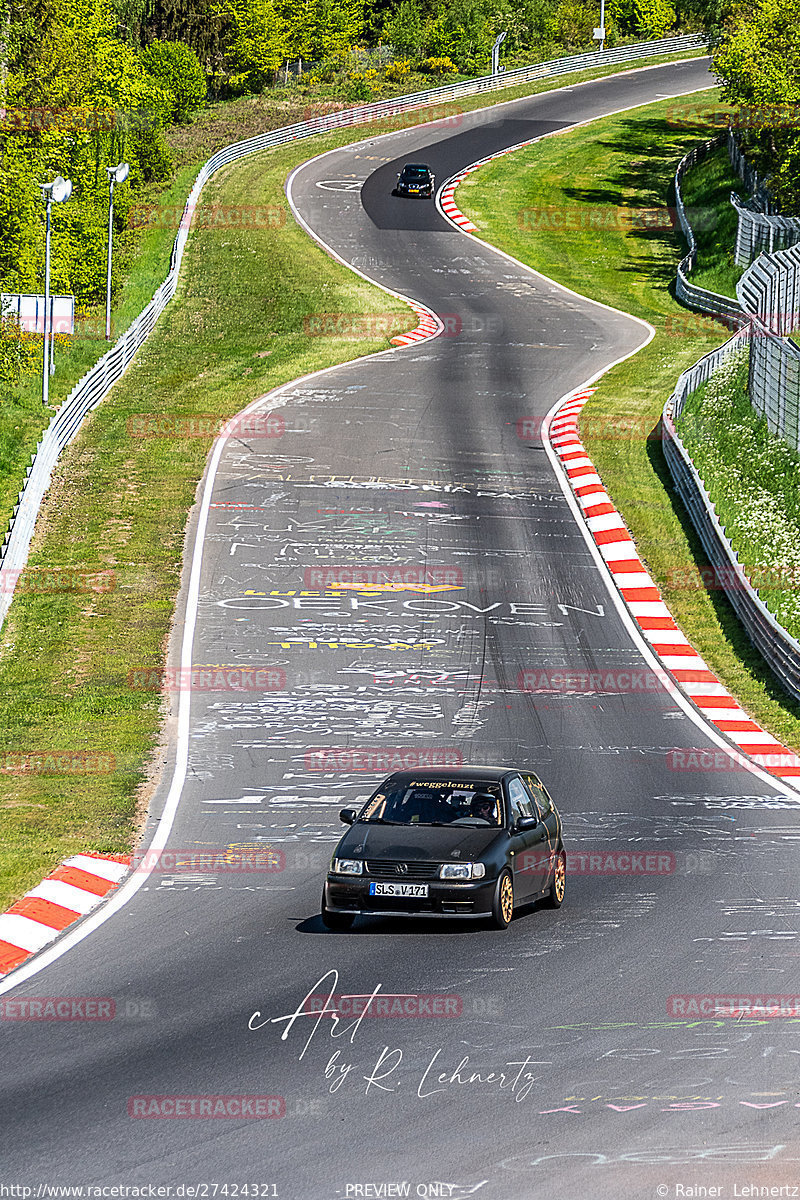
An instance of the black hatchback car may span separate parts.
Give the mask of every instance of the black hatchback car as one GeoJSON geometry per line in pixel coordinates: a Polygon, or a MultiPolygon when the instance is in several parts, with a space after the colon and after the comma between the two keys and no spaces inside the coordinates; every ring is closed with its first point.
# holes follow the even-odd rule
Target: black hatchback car
{"type": "Polygon", "coordinates": [[[393,194],[399,196],[409,196],[432,197],[435,183],[435,177],[428,166],[424,164],[415,164],[409,163],[404,165],[397,179],[393,194]]]}
{"type": "Polygon", "coordinates": [[[343,809],[339,818],[351,827],[337,845],[325,883],[321,911],[323,923],[330,929],[347,930],[358,915],[410,915],[488,919],[500,930],[509,926],[515,907],[544,897],[550,907],[560,907],[565,895],[566,863],[560,815],[540,779],[532,771],[498,767],[466,767],[399,771],[386,779],[361,810],[343,809]]]}

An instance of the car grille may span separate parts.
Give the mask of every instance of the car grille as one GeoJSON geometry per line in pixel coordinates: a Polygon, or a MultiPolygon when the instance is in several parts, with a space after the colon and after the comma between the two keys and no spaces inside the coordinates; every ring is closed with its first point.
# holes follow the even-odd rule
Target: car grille
{"type": "Polygon", "coordinates": [[[438,878],[440,863],[414,861],[408,862],[392,859],[388,860],[378,859],[376,860],[366,860],[367,874],[395,880],[417,881],[438,878]]]}

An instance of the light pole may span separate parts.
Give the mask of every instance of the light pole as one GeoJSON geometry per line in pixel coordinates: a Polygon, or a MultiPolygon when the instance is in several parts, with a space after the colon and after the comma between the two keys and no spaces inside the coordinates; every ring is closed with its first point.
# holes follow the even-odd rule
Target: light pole
{"type": "Polygon", "coordinates": [[[605,0],[601,0],[600,21],[600,26],[594,29],[592,38],[600,43],[599,47],[600,51],[604,51],[605,37],[605,0]]]}
{"type": "Polygon", "coordinates": [[[47,406],[49,398],[49,381],[50,365],[48,359],[50,324],[50,297],[49,292],[51,205],[53,201],[60,203],[68,200],[72,192],[72,182],[58,175],[51,183],[41,185],[43,199],[46,204],[46,241],[44,319],[42,394],[43,406],[47,406]]]}
{"type": "Polygon", "coordinates": [[[112,266],[113,216],[113,192],[115,183],[122,183],[128,178],[129,168],[129,163],[121,163],[116,166],[106,169],[109,179],[108,245],[107,272],[106,321],[106,340],[110,340],[111,332],[111,288],[112,266]]]}
{"type": "Polygon", "coordinates": [[[507,36],[507,32],[501,32],[498,36],[492,48],[491,69],[491,73],[493,76],[499,73],[499,58],[500,46],[507,36]]]}

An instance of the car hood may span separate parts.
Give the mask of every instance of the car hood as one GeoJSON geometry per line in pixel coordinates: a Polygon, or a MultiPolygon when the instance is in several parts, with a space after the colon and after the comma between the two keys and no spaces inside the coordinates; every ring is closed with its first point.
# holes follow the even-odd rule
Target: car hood
{"type": "Polygon", "coordinates": [[[396,858],[407,861],[425,861],[438,860],[471,861],[480,858],[493,841],[502,836],[504,831],[496,827],[458,826],[441,827],[420,825],[393,826],[358,822],[344,836],[336,852],[336,857],[379,858],[396,858]]]}

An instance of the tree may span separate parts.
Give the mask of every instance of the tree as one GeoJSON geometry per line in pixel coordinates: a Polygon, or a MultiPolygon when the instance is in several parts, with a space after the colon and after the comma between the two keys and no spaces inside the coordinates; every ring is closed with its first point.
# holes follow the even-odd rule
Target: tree
{"type": "Polygon", "coordinates": [[[391,12],[384,22],[382,33],[383,39],[391,46],[400,57],[420,58],[425,42],[425,34],[422,10],[418,0],[401,0],[395,10],[391,12]]]}
{"type": "Polygon", "coordinates": [[[170,119],[183,122],[188,121],[194,109],[200,106],[206,97],[206,77],[196,53],[187,46],[177,42],[155,41],[140,53],[140,60],[146,72],[150,75],[174,98],[169,115],[170,119]]]}
{"type": "Polygon", "coordinates": [[[300,57],[316,62],[332,59],[341,61],[361,35],[364,27],[364,0],[282,0],[280,11],[288,31],[286,52],[291,58],[300,57]]]}
{"type": "Polygon", "coordinates": [[[750,13],[742,13],[732,19],[713,57],[713,67],[722,84],[723,98],[745,109],[741,123],[746,129],[745,138],[751,154],[762,171],[769,175],[771,188],[784,208],[800,208],[800,131],[796,128],[800,101],[800,0],[761,0],[750,13]]]}

